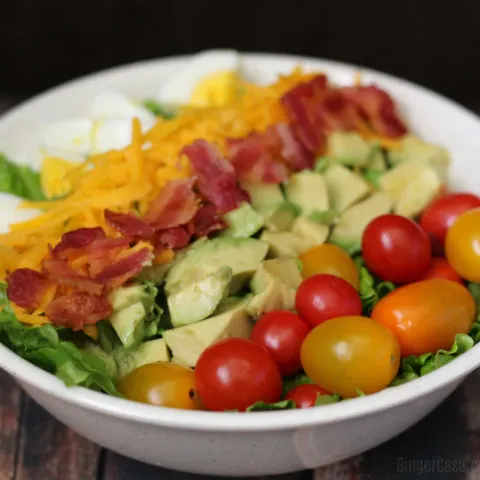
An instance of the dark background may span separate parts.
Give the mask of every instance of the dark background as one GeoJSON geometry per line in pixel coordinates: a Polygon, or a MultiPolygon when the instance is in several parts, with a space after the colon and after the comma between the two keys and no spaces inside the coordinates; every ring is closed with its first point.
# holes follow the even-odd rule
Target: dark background
{"type": "Polygon", "coordinates": [[[213,47],[227,47],[241,50],[294,53],[328,58],[361,64],[402,76],[438,91],[472,108],[480,105],[480,73],[477,65],[480,59],[480,0],[456,0],[443,3],[437,0],[236,0],[17,0],[0,0],[0,91],[28,93],[37,92],[85,73],[132,61],[190,52],[213,47]]]}

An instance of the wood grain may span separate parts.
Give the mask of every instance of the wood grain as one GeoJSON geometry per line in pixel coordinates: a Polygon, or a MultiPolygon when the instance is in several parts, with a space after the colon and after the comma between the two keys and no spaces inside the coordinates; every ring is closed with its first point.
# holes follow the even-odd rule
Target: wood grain
{"type": "Polygon", "coordinates": [[[33,401],[28,398],[25,402],[23,411],[15,480],[96,480],[100,448],[61,424],[33,401]]]}
{"type": "Polygon", "coordinates": [[[20,424],[22,393],[12,378],[4,372],[0,370],[0,480],[10,480],[14,478],[15,472],[15,460],[20,424]]]}

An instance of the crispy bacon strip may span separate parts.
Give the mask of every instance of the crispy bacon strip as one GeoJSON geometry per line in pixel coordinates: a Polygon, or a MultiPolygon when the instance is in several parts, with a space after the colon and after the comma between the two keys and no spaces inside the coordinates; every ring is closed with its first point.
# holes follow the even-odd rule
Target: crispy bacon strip
{"type": "Polygon", "coordinates": [[[191,237],[191,233],[187,232],[186,228],[179,226],[164,230],[158,231],[155,237],[155,244],[163,250],[167,248],[174,249],[178,249],[186,247],[189,243],[191,237]]]}
{"type": "Polygon", "coordinates": [[[104,290],[104,285],[98,281],[81,274],[74,270],[66,260],[62,259],[44,259],[42,262],[42,271],[47,279],[58,284],[73,288],[79,291],[86,292],[93,295],[101,295],[104,290]]]}
{"type": "Polygon", "coordinates": [[[153,259],[153,255],[149,248],[143,248],[133,253],[132,253],[113,264],[107,266],[96,275],[95,278],[110,288],[114,288],[120,286],[127,281],[139,273],[145,265],[153,259]]]}
{"type": "Polygon", "coordinates": [[[214,205],[219,213],[225,213],[236,208],[244,201],[248,201],[248,194],[238,186],[235,171],[233,167],[221,154],[216,146],[203,140],[197,140],[184,148],[181,153],[188,157],[192,165],[197,176],[197,186],[202,196],[212,204],[214,205]]]}
{"type": "Polygon", "coordinates": [[[53,255],[58,258],[67,258],[73,250],[86,247],[96,241],[106,238],[104,230],[100,227],[96,227],[92,228],[82,228],[68,232],[63,235],[61,240],[55,247],[52,252],[53,255]]]}
{"type": "Polygon", "coordinates": [[[116,212],[106,209],[104,213],[105,219],[108,224],[124,235],[130,237],[147,239],[152,237],[156,230],[149,224],[135,215],[116,212]]]}
{"type": "Polygon", "coordinates": [[[181,179],[168,182],[167,184],[152,202],[143,220],[156,229],[166,229],[185,224],[190,221],[198,210],[197,200],[192,188],[195,180],[187,179],[181,179]]]}
{"type": "Polygon", "coordinates": [[[217,215],[216,208],[212,205],[206,205],[202,206],[195,216],[192,222],[193,226],[193,234],[198,238],[209,235],[209,234],[218,230],[221,230],[227,227],[226,223],[217,215]]]}
{"type": "Polygon", "coordinates": [[[285,124],[281,123],[276,125],[272,128],[279,137],[281,147],[280,154],[282,158],[290,169],[294,171],[299,171],[312,168],[314,161],[314,157],[311,153],[306,151],[302,144],[297,140],[291,127],[285,124]]]}
{"type": "Polygon", "coordinates": [[[72,292],[57,298],[50,303],[45,312],[48,319],[55,324],[70,328],[76,331],[81,330],[85,325],[94,324],[103,319],[107,318],[112,312],[112,307],[108,299],[105,295],[101,296],[97,296],[84,292],[72,292]]]}
{"type": "Polygon", "coordinates": [[[28,268],[21,268],[15,270],[7,276],[7,295],[10,301],[27,310],[32,311],[39,307],[51,284],[45,276],[41,273],[28,268]]]}
{"type": "Polygon", "coordinates": [[[128,238],[104,238],[106,239],[95,242],[85,250],[86,259],[88,266],[89,275],[94,277],[102,270],[116,261],[117,258],[120,253],[129,249],[130,245],[128,238]]]}

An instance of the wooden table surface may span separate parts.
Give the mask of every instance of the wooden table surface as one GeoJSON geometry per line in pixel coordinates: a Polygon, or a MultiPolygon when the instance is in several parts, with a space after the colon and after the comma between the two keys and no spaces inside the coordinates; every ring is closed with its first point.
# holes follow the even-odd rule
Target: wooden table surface
{"type": "MultiPolygon", "coordinates": [[[[26,395],[6,373],[0,371],[0,480],[192,480],[208,478],[176,472],[147,465],[131,460],[104,449],[81,437],[58,422],[26,395]]],[[[480,370],[471,375],[444,403],[422,421],[400,436],[368,452],[343,462],[311,471],[277,477],[289,480],[394,479],[440,478],[445,479],[480,479],[480,370]]],[[[19,97],[0,95],[0,113],[18,101],[19,97]]]]}

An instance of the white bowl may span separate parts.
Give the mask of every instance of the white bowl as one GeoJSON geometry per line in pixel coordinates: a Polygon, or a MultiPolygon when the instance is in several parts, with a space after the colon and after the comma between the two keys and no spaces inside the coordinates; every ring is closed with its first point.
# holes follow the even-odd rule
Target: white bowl
{"type": "MultiPolygon", "coordinates": [[[[276,474],[321,466],[352,456],[376,446],[402,432],[426,415],[448,396],[470,372],[480,365],[480,347],[475,347],[440,369],[408,384],[388,389],[374,395],[312,409],[241,414],[185,411],[154,407],[111,397],[81,388],[67,388],[60,380],[27,362],[0,344],[0,366],[16,378],[25,391],[54,416],[85,437],[118,453],[159,466],[197,473],[234,476],[250,476],[276,474]]],[[[43,122],[85,113],[85,109],[95,94],[110,88],[115,88],[139,98],[144,98],[155,93],[160,82],[189,58],[182,57],[139,63],[106,71],[77,80],[43,94],[13,110],[0,120],[0,150],[14,151],[35,137],[35,128],[43,122]]],[[[361,69],[365,82],[374,81],[391,93],[399,104],[413,130],[427,140],[444,144],[450,151],[454,160],[451,176],[452,188],[480,192],[480,120],[475,116],[449,100],[408,82],[369,70],[361,69]]],[[[334,80],[342,84],[351,83],[358,68],[328,61],[280,55],[250,54],[244,56],[243,67],[248,75],[262,82],[274,80],[276,73],[288,72],[299,63],[310,69],[325,71],[334,80]]]]}

